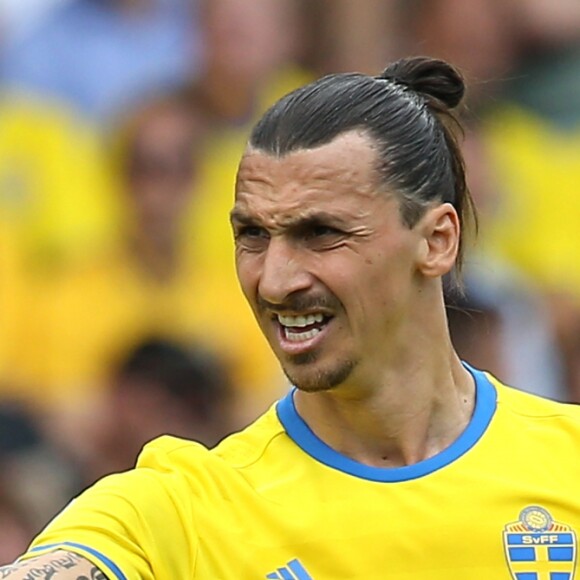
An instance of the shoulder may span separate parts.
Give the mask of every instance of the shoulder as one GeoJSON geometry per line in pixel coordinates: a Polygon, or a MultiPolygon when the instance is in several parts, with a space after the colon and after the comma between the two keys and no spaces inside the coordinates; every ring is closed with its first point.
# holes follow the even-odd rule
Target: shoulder
{"type": "Polygon", "coordinates": [[[577,493],[580,474],[578,443],[580,439],[580,407],[550,400],[509,387],[490,377],[497,391],[497,404],[495,414],[481,446],[482,455],[477,456],[484,462],[486,473],[495,470],[508,480],[513,490],[520,490],[523,495],[542,497],[546,494],[557,496],[559,501],[578,510],[577,493]]]}
{"type": "Polygon", "coordinates": [[[146,445],[138,459],[137,468],[152,469],[160,473],[178,472],[187,476],[195,476],[203,471],[206,475],[213,473],[222,475],[226,472],[237,472],[255,464],[263,457],[270,446],[279,436],[285,433],[283,428],[277,417],[274,406],[244,429],[225,438],[214,449],[209,449],[198,443],[170,436],[163,436],[146,445]]]}
{"type": "Polygon", "coordinates": [[[502,383],[494,377],[488,375],[497,392],[497,398],[498,412],[510,417],[514,420],[516,419],[559,429],[580,435],[580,406],[555,401],[522,391],[513,387],[508,386],[502,383]]]}
{"type": "Polygon", "coordinates": [[[215,457],[226,462],[234,468],[244,468],[256,463],[265,456],[269,448],[281,437],[285,439],[285,430],[280,422],[274,405],[258,419],[242,431],[223,440],[212,452],[215,457]]]}

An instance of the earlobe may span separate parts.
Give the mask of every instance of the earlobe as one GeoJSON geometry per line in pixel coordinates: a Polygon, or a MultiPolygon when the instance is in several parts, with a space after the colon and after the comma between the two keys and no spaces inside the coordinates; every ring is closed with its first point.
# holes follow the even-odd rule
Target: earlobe
{"type": "Polygon", "coordinates": [[[454,207],[449,203],[443,203],[427,211],[421,220],[421,232],[424,237],[424,241],[420,267],[421,272],[427,277],[440,277],[450,272],[454,265],[458,254],[460,234],[460,228],[459,217],[454,207]]]}

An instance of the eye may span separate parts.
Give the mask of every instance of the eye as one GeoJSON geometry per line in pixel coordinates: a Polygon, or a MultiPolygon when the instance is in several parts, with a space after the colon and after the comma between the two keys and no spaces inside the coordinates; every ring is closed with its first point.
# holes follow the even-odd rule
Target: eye
{"type": "Polygon", "coordinates": [[[234,228],[234,235],[237,246],[249,250],[258,250],[267,245],[270,236],[267,230],[259,226],[251,225],[245,225],[234,228]]]}
{"type": "Polygon", "coordinates": [[[258,226],[243,226],[236,229],[236,238],[255,238],[268,237],[268,234],[265,229],[258,226]]]}
{"type": "Polygon", "coordinates": [[[339,235],[342,233],[337,229],[330,226],[320,224],[322,225],[316,225],[312,227],[309,233],[311,238],[318,238],[328,236],[339,235]]]}
{"type": "Polygon", "coordinates": [[[306,225],[302,230],[302,235],[305,240],[321,240],[334,238],[343,235],[343,232],[332,226],[321,223],[314,223],[306,225]]]}
{"type": "Polygon", "coordinates": [[[312,224],[305,228],[302,233],[302,237],[311,249],[318,251],[330,250],[338,246],[345,237],[345,233],[341,230],[329,225],[319,223],[321,224],[312,224]]]}

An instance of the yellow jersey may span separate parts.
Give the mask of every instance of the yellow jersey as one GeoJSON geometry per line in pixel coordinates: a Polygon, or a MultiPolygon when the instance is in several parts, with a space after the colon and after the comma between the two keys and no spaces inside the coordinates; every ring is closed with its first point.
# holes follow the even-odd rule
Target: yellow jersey
{"type": "Polygon", "coordinates": [[[502,385],[488,374],[470,368],[477,385],[476,405],[469,425],[454,443],[439,454],[413,465],[394,468],[365,466],[338,453],[316,437],[295,410],[292,391],[252,425],[209,450],[195,443],[164,436],[146,446],[134,470],[106,477],[71,503],[34,541],[25,558],[60,548],[83,555],[112,579],[301,580],[377,579],[484,580],[572,580],[578,577],[578,534],[580,527],[580,408],[545,400],[502,385]]]}

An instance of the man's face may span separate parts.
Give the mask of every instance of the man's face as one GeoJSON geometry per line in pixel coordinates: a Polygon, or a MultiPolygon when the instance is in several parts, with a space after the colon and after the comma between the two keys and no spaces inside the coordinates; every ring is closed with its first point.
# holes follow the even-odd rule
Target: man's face
{"type": "Polygon", "coordinates": [[[279,158],[249,149],[240,163],[232,221],[236,243],[236,265],[241,286],[267,339],[292,383],[306,391],[326,390],[344,383],[372,383],[380,379],[388,362],[397,358],[395,337],[401,333],[402,323],[412,306],[415,267],[414,263],[420,243],[418,234],[401,223],[398,202],[394,195],[381,190],[375,168],[376,154],[368,137],[356,132],[349,132],[316,149],[297,151],[279,158]]]}
{"type": "Polygon", "coordinates": [[[128,186],[131,193],[138,222],[143,230],[151,237],[164,238],[177,227],[184,210],[191,199],[196,179],[196,163],[205,139],[205,128],[204,121],[194,113],[179,106],[169,104],[159,106],[142,119],[129,146],[127,165],[128,186]]]}

